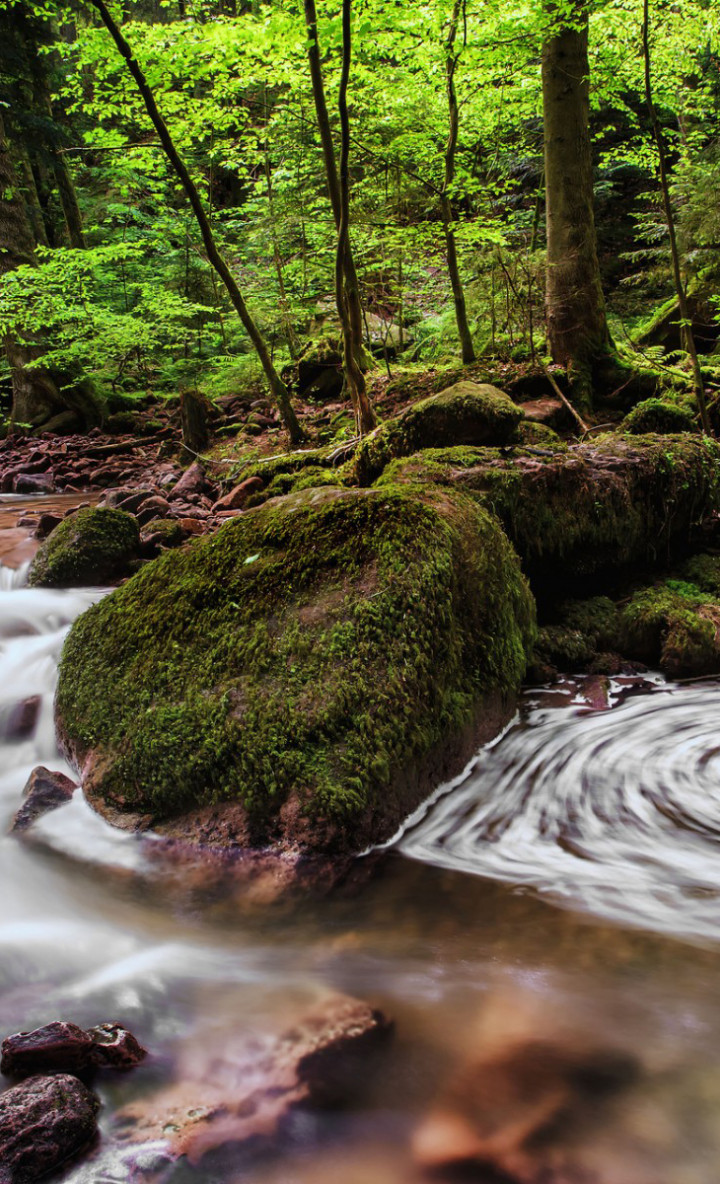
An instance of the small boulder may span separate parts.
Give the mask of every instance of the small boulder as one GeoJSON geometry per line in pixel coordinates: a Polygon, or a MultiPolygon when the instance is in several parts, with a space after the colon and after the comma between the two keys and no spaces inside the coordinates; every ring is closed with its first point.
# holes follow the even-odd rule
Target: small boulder
{"type": "Polygon", "coordinates": [[[147,1056],[146,1050],[140,1045],[135,1036],[121,1025],[114,1023],[104,1023],[88,1030],[86,1034],[93,1040],[93,1063],[100,1068],[111,1068],[124,1071],[137,1067],[147,1056]]]}
{"type": "Polygon", "coordinates": [[[662,435],[683,432],[692,432],[697,430],[693,415],[687,406],[681,406],[659,398],[650,398],[637,404],[621,423],[621,430],[634,435],[653,433],[662,435]]]}
{"type": "Polygon", "coordinates": [[[4,739],[13,742],[25,740],[34,734],[42,702],[41,696],[34,695],[14,705],[10,711],[4,731],[4,739]]]}
{"type": "Polygon", "coordinates": [[[17,1079],[23,1079],[38,1074],[69,1073],[76,1076],[85,1073],[93,1064],[93,1037],[72,1022],[56,1021],[32,1031],[18,1033],[8,1037],[3,1041],[0,1063],[0,1071],[3,1075],[17,1079]]]}
{"type": "Polygon", "coordinates": [[[190,493],[202,493],[211,486],[203,467],[200,463],[196,462],[189,466],[185,472],[174,485],[169,495],[171,499],[182,499],[190,493]]]}
{"type": "Polygon", "coordinates": [[[355,460],[358,480],[363,485],[369,485],[381,474],[386,464],[393,459],[410,455],[423,449],[449,447],[458,445],[501,446],[513,442],[523,413],[504,392],[491,385],[461,381],[441,392],[411,406],[399,416],[386,422],[365,437],[357,449],[355,460]]]}
{"type": "Polygon", "coordinates": [[[242,508],[250,495],[263,488],[263,480],[257,476],[252,476],[234,487],[231,491],[216,502],[212,508],[215,512],[242,508]]]}
{"type": "Polygon", "coordinates": [[[75,782],[61,773],[39,766],[31,774],[23,790],[25,801],[17,813],[12,828],[13,832],[20,832],[26,830],[40,817],[69,801],[77,787],[75,782]]]}
{"type": "Polygon", "coordinates": [[[0,1094],[0,1178],[8,1184],[27,1184],[55,1170],[86,1147],[96,1135],[99,1101],[83,1083],[73,1076],[63,1074],[49,1077],[35,1076],[0,1094]]]}
{"type": "Polygon", "coordinates": [[[14,492],[21,494],[46,494],[54,491],[54,481],[52,472],[45,472],[33,474],[19,474],[13,481],[14,492]]]}
{"type": "Polygon", "coordinates": [[[29,570],[28,581],[30,586],[54,587],[99,586],[109,583],[125,574],[131,561],[137,557],[139,548],[139,528],[136,520],[130,515],[117,510],[86,507],[62,522],[41,546],[29,570]]]}
{"type": "Polygon", "coordinates": [[[36,527],[35,533],[35,537],[41,540],[46,539],[64,518],[61,514],[50,512],[46,512],[41,515],[36,527]]]}

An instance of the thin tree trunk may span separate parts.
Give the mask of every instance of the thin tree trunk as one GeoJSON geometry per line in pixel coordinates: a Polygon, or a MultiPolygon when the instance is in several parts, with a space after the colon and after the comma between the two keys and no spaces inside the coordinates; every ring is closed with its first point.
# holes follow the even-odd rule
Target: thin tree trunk
{"type": "MultiPolygon", "coordinates": [[[[551,358],[567,368],[577,399],[590,402],[595,369],[615,354],[608,328],[599,268],[593,208],[593,179],[589,117],[588,0],[570,0],[575,19],[547,37],[542,54],[547,243],[546,319],[551,358]]],[[[556,6],[548,2],[545,9],[552,17],[556,6]]]]}
{"type": "Polygon", "coordinates": [[[357,361],[362,342],[356,335],[356,329],[351,311],[351,301],[353,297],[346,282],[345,263],[348,252],[349,220],[349,155],[350,137],[347,98],[352,51],[351,10],[351,0],[343,0],[342,13],[343,52],[341,78],[338,101],[341,130],[341,145],[339,179],[340,203],[340,219],[337,244],[335,278],[336,300],[343,333],[343,362],[355,414],[357,433],[363,435],[375,426],[375,416],[368,398],[364,375],[357,361]]]}
{"type": "MultiPolygon", "coordinates": [[[[321,61],[315,0],[304,0],[304,7],[312,90],[325,167],[326,179],[336,229],[339,233],[342,215],[342,197],[331,126],[325,93],[321,61]]],[[[357,343],[356,364],[362,371],[367,370],[367,360],[362,345],[362,306],[358,276],[348,234],[345,239],[343,262],[343,271],[348,311],[352,324],[353,341],[357,343]]]]}
{"type": "Polygon", "coordinates": [[[475,363],[476,358],[467,316],[465,295],[459,269],[455,236],[455,223],[450,192],[455,176],[455,164],[459,130],[459,112],[454,78],[457,64],[455,44],[462,0],[455,0],[450,20],[448,35],[445,43],[446,63],[446,84],[449,119],[449,132],[445,150],[444,165],[444,182],[441,194],[441,207],[445,233],[447,265],[452,288],[456,320],[461,346],[463,364],[475,363]]]}
{"type": "Polygon", "coordinates": [[[247,306],[241,291],[216,243],[212,229],[197,188],[179,154],[140,66],[133,57],[130,47],[103,0],[91,0],[101,17],[138,88],[166,155],[185,192],[199,227],[208,259],[225,286],[231,301],[257,353],[285,427],[295,444],[305,439],[291,403],[289,393],[274,365],[266,343],[247,306]]]}
{"type": "Polygon", "coordinates": [[[660,183],[671,251],[673,275],[680,313],[682,333],[692,366],[694,392],[704,432],[710,435],[711,431],[703,382],[682,275],[668,179],[664,138],[653,99],[649,34],[649,0],[644,0],[642,37],[643,43],[645,97],[652,124],[654,137],[657,144],[660,183]]]}

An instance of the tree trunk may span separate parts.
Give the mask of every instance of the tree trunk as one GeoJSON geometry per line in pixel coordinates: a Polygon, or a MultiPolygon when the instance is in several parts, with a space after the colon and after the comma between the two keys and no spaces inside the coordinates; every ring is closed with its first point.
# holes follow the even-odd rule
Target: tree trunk
{"type": "Polygon", "coordinates": [[[91,0],[106,27],[137,86],[166,155],[184,190],[200,230],[208,260],[223,282],[232,303],[256,351],[283,422],[293,443],[302,442],[305,437],[293,409],[288,391],[274,365],[266,343],[246,304],[241,291],[218,247],[207,215],[198,191],[178,151],[156,103],[151,89],[139,65],[132,55],[130,47],[103,0],[91,0]]]}
{"type": "Polygon", "coordinates": [[[708,413],[703,379],[699,362],[685,288],[681,274],[680,257],[677,241],[667,170],[664,138],[653,99],[649,31],[649,0],[644,0],[642,37],[643,46],[645,96],[658,152],[660,184],[670,245],[674,281],[681,319],[681,333],[692,364],[694,392],[703,428],[707,435],[712,434],[708,413]]]}
{"type": "MultiPolygon", "coordinates": [[[[593,203],[593,177],[589,123],[588,0],[570,0],[575,19],[549,35],[543,47],[542,66],[546,194],[547,250],[546,317],[548,338],[553,361],[567,367],[576,400],[590,402],[593,378],[615,356],[608,328],[598,262],[593,203]]],[[[554,6],[551,2],[546,10],[552,18],[554,6]]]]}
{"type": "MultiPolygon", "coordinates": [[[[100,422],[100,413],[92,391],[87,384],[74,380],[72,376],[32,364],[43,354],[43,341],[36,337],[33,341],[20,341],[8,332],[4,344],[12,372],[13,396],[11,427],[50,428],[61,416],[66,427],[69,411],[76,416],[78,428],[93,426],[100,422]]],[[[6,196],[0,204],[0,277],[24,264],[34,265],[35,242],[15,173],[2,119],[0,114],[0,192],[6,196]]]]}
{"type": "Polygon", "coordinates": [[[457,327],[461,345],[463,364],[475,363],[476,358],[467,316],[465,296],[459,269],[455,237],[455,223],[450,193],[455,174],[455,162],[459,129],[459,113],[454,79],[457,62],[455,46],[461,4],[461,0],[455,0],[445,47],[446,55],[446,84],[449,119],[449,132],[445,152],[445,168],[444,181],[441,197],[441,204],[445,235],[447,264],[453,295],[457,327]]]}
{"type": "MultiPolygon", "coordinates": [[[[336,228],[339,234],[342,217],[342,202],[340,182],[322,72],[315,0],[304,0],[304,8],[312,89],[318,127],[322,146],[327,185],[336,228]]],[[[348,232],[344,239],[342,264],[347,306],[355,350],[355,360],[358,368],[363,372],[367,370],[368,364],[362,344],[362,333],[363,323],[360,287],[348,232]]]]}
{"type": "Polygon", "coordinates": [[[359,294],[352,290],[348,284],[345,272],[345,262],[348,254],[349,224],[349,148],[350,142],[347,97],[351,59],[351,0],[343,0],[342,11],[343,51],[342,72],[338,100],[341,128],[341,146],[339,180],[340,204],[340,220],[338,232],[335,279],[336,301],[343,332],[343,364],[355,414],[356,428],[359,435],[363,435],[375,426],[375,416],[368,398],[364,375],[357,361],[357,357],[362,347],[362,328],[359,337],[351,310],[356,293],[359,301],[359,294]]]}

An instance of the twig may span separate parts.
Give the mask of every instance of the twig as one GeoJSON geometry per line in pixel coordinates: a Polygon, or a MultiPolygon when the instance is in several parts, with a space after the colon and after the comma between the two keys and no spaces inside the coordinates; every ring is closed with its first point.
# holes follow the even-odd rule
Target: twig
{"type": "Polygon", "coordinates": [[[549,369],[542,359],[538,359],[541,368],[556,394],[571,414],[583,433],[587,434],[590,429],[570,401],[561,390],[554,377],[549,369]]]}

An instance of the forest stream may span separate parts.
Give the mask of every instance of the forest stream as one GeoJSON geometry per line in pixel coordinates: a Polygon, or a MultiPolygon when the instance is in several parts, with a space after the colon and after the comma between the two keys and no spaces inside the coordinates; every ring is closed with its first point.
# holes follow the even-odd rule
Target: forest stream
{"type": "MultiPolygon", "coordinates": [[[[58,655],[69,624],[102,592],[28,590],[20,566],[0,568],[1,778],[0,1026],[4,1034],[62,1017],[85,1026],[120,1019],[153,1054],[137,1072],[100,1085],[102,1139],[95,1159],[67,1169],[60,1179],[79,1184],[133,1180],[289,1184],[418,1184],[427,1148],[453,1106],[472,1122],[472,1100],[457,1101],[454,1077],[482,1081],[510,1048],[541,1040],[571,1056],[607,1054],[629,1067],[617,1088],[565,1099],[562,1122],[536,1148],[540,1172],[520,1163],[515,1178],[600,1184],[711,1184],[720,1158],[720,996],[719,748],[715,736],[720,694],[718,681],[669,686],[658,676],[605,683],[581,678],[526,692],[514,722],[450,787],[443,787],[403,830],[368,885],[285,912],[239,914],[215,893],[177,900],[149,889],[146,840],[111,829],[78,796],[40,820],[23,840],[7,834],[29,773],[38,763],[69,773],[57,750],[51,716],[58,655]],[[226,1072],[235,1040],[281,1030],[294,1014],[329,991],[344,991],[383,1009],[396,1023],[396,1037],[367,1093],[348,1112],[300,1113],[282,1150],[260,1157],[231,1152],[207,1163],[164,1165],[151,1146],[130,1152],[112,1144],[116,1111],[178,1079],[202,1081],[226,1072]],[[34,730],[18,725],[18,704],[40,696],[34,730]]],[[[483,1184],[500,1178],[477,1168],[467,1178],[483,1184]]]]}

